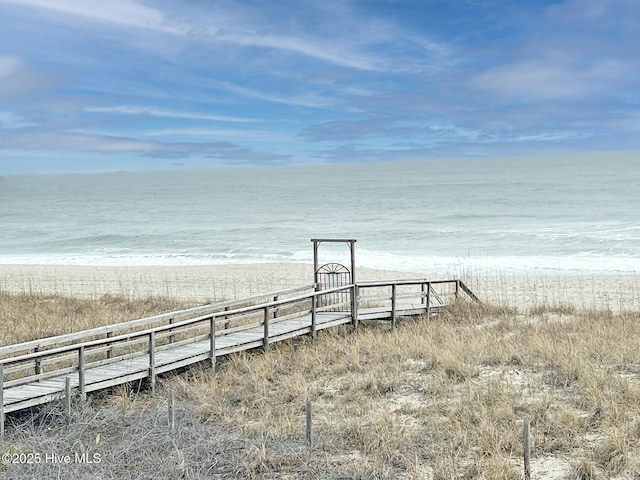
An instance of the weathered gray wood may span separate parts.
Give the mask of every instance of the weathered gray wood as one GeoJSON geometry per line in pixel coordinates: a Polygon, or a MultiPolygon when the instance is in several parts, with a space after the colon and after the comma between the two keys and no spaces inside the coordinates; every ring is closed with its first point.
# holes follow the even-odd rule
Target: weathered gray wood
{"type": "Polygon", "coordinates": [[[310,400],[306,400],[306,438],[308,453],[310,456],[312,449],[312,405],[310,400]]]}
{"type": "MultiPolygon", "coordinates": [[[[41,359],[39,356],[35,361],[35,374],[39,376],[42,372],[42,366],[41,359]]],[[[41,346],[37,345],[34,350],[34,352],[40,352],[41,350],[41,346]]]]}
{"type": "MultiPolygon", "coordinates": [[[[113,357],[113,347],[110,345],[112,344],[107,344],[107,347],[109,347],[106,354],[108,360],[109,359],[113,357]]],[[[106,334],[106,338],[110,338],[113,336],[113,332],[112,331],[108,331],[106,334]]]]}
{"type": "Polygon", "coordinates": [[[531,446],[530,441],[530,423],[528,419],[525,419],[524,422],[524,476],[525,480],[530,480],[531,476],[530,465],[530,450],[531,446]]]}
{"type": "Polygon", "coordinates": [[[151,391],[155,393],[156,379],[156,371],[155,348],[155,332],[153,331],[149,333],[149,374],[151,385],[151,391]]]}
{"type": "Polygon", "coordinates": [[[168,394],[168,424],[170,432],[173,433],[175,432],[175,419],[174,396],[174,391],[169,389],[168,394]]]}
{"type": "Polygon", "coordinates": [[[396,303],[397,299],[396,298],[397,287],[394,283],[391,286],[392,291],[391,292],[391,321],[392,329],[395,329],[396,325],[396,321],[397,317],[396,312],[396,303]]]}
{"type": "Polygon", "coordinates": [[[430,282],[427,282],[426,305],[426,314],[427,318],[429,318],[431,313],[431,300],[430,296],[432,287],[430,282]]]}
{"type": "Polygon", "coordinates": [[[4,399],[4,365],[0,363],[0,440],[4,440],[5,422],[4,399]]]}
{"type": "Polygon", "coordinates": [[[216,361],[216,331],[215,322],[216,318],[211,316],[210,322],[209,345],[209,359],[211,368],[215,369],[216,361]]]}
{"type": "MultiPolygon", "coordinates": [[[[175,339],[175,336],[172,332],[169,337],[169,343],[174,343],[175,339]]],[[[175,317],[171,317],[168,322],[169,324],[173,324],[175,320],[175,317]]]]}
{"type": "MultiPolygon", "coordinates": [[[[114,335],[117,329],[106,330],[102,336],[93,336],[79,344],[64,345],[48,344],[52,347],[36,352],[32,351],[39,342],[28,353],[0,360],[5,373],[12,371],[11,375],[26,375],[7,382],[3,380],[3,414],[47,402],[65,396],[65,378],[69,373],[78,372],[71,377],[71,386],[77,386],[84,399],[88,392],[148,377],[152,378],[152,389],[158,374],[206,360],[213,363],[217,356],[258,347],[268,348],[268,344],[351,322],[357,326],[359,319],[390,319],[424,312],[423,295],[420,291],[403,293],[396,289],[398,285],[426,286],[427,307],[436,309],[445,304],[434,291],[430,281],[395,281],[347,285],[322,291],[322,296],[334,292],[350,292],[347,311],[324,311],[336,306],[320,307],[313,299],[319,295],[316,291],[285,299],[275,294],[265,298],[266,303],[239,307],[233,310],[218,308],[218,314],[227,316],[230,323],[248,323],[225,330],[216,330],[216,315],[210,313],[177,321],[163,315],[163,322],[145,330],[129,331],[114,335]],[[360,288],[382,288],[391,286],[395,305],[391,308],[360,308],[360,288]],[[35,362],[39,362],[44,373],[33,375],[35,362]],[[280,308],[285,312],[294,312],[281,315],[276,312],[280,308]],[[435,295],[438,301],[435,305],[430,295],[435,295]]],[[[455,280],[432,282],[436,284],[452,284],[455,280]]],[[[237,300],[234,305],[246,305],[246,300],[237,300]]],[[[466,291],[461,281],[459,289],[466,291]]],[[[16,351],[23,352],[25,348],[19,347],[16,351]]],[[[51,339],[44,339],[42,345],[51,339]]]]}
{"type": "Polygon", "coordinates": [[[0,357],[7,356],[13,353],[28,351],[32,350],[39,345],[43,348],[58,344],[82,341],[88,339],[102,336],[110,332],[114,333],[134,329],[168,321],[172,317],[213,313],[224,310],[225,306],[231,307],[268,298],[276,294],[280,297],[304,291],[311,291],[315,288],[314,284],[262,294],[242,299],[225,302],[220,302],[166,313],[143,318],[71,333],[0,347],[0,357]]]}
{"type": "Polygon", "coordinates": [[[264,329],[264,349],[265,351],[269,349],[269,307],[264,307],[264,317],[263,321],[264,329]]]}
{"type": "Polygon", "coordinates": [[[71,378],[67,376],[65,379],[65,398],[66,410],[65,408],[66,416],[66,422],[68,426],[71,422],[71,378]]]}
{"type": "Polygon", "coordinates": [[[317,338],[317,321],[316,300],[316,296],[312,296],[311,299],[311,335],[313,341],[317,338]]]}
{"type": "Polygon", "coordinates": [[[82,400],[86,400],[86,392],[85,375],[84,356],[85,350],[85,346],[81,345],[78,350],[78,371],[79,387],[82,400]]]}
{"type": "Polygon", "coordinates": [[[354,283],[351,287],[350,311],[352,327],[357,330],[358,322],[358,307],[356,299],[356,287],[354,283]]]}

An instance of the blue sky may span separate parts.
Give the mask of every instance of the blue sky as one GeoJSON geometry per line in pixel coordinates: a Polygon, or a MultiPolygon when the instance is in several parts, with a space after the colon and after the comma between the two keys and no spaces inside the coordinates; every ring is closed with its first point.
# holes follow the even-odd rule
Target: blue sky
{"type": "Polygon", "coordinates": [[[640,7],[637,0],[427,0],[217,1],[69,0],[0,0],[0,174],[131,169],[197,168],[222,165],[287,164],[555,154],[564,152],[640,150],[640,7]]]}

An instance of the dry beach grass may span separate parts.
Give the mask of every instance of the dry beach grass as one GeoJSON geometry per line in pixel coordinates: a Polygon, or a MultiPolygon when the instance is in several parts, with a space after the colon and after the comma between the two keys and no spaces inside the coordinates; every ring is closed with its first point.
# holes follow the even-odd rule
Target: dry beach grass
{"type": "MultiPolygon", "coordinates": [[[[166,400],[162,390],[153,396],[136,384],[94,397],[86,405],[77,400],[71,425],[66,427],[61,405],[54,404],[30,413],[9,417],[6,439],[0,444],[1,452],[88,452],[102,455],[99,465],[0,465],[0,478],[198,478],[443,479],[458,478],[521,479],[523,419],[531,420],[533,479],[640,478],[640,326],[640,312],[597,308],[568,302],[541,302],[526,308],[460,303],[436,317],[406,320],[393,331],[380,326],[362,326],[356,333],[347,328],[322,332],[314,343],[308,339],[275,345],[267,352],[236,354],[219,363],[215,372],[202,366],[162,379],[163,389],[177,392],[177,431],[172,434],[166,426],[166,400]],[[305,401],[313,402],[313,448],[309,455],[305,442],[305,401]]],[[[142,316],[179,307],[181,303],[157,298],[143,300],[108,297],[80,300],[59,296],[2,294],[0,300],[4,344],[15,341],[142,316]]]]}

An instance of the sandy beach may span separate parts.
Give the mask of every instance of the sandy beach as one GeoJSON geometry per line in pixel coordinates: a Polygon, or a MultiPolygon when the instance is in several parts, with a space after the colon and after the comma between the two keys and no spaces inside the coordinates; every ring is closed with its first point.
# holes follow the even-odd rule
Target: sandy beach
{"type": "MultiPolygon", "coordinates": [[[[164,296],[200,302],[235,299],[310,284],[313,280],[313,265],[300,263],[258,263],[252,264],[193,266],[71,266],[43,265],[0,265],[0,290],[12,293],[40,293],[91,298],[97,298],[106,294],[138,298],[150,296],[164,296]]],[[[637,274],[627,275],[543,275],[517,276],[476,273],[460,277],[482,300],[522,308],[541,305],[573,305],[579,308],[608,308],[614,311],[636,309],[640,307],[640,278],[637,274]]],[[[455,277],[423,273],[396,272],[359,267],[356,272],[358,281],[423,278],[432,280],[455,277]]]]}

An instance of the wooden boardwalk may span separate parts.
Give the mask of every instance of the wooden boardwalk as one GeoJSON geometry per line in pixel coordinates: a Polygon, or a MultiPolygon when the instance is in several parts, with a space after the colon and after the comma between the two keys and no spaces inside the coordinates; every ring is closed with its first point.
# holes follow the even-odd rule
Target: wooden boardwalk
{"type": "Polygon", "coordinates": [[[360,283],[319,291],[312,285],[229,302],[208,305],[137,320],[0,348],[0,431],[4,431],[4,415],[79,393],[83,398],[88,393],[137,380],[148,379],[153,390],[158,375],[204,361],[215,367],[216,358],[236,352],[257,348],[269,349],[269,344],[304,335],[314,338],[319,330],[346,324],[357,328],[360,321],[387,320],[393,328],[401,316],[430,315],[450,303],[462,292],[477,300],[474,294],[459,280],[434,281],[420,280],[392,281],[360,283]]]}

